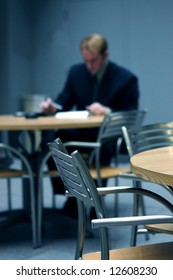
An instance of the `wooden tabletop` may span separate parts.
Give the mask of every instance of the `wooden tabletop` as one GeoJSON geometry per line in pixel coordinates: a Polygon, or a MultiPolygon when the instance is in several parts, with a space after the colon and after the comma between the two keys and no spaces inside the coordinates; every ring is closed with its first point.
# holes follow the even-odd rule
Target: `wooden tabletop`
{"type": "Polygon", "coordinates": [[[90,116],[85,118],[81,118],[59,119],[53,116],[40,117],[32,119],[28,119],[24,117],[18,117],[11,115],[0,115],[0,129],[1,131],[6,130],[46,130],[57,129],[78,128],[99,127],[103,119],[103,116],[90,116]]]}
{"type": "Polygon", "coordinates": [[[136,175],[140,177],[151,181],[157,183],[164,185],[171,186],[173,187],[173,146],[168,146],[170,147],[166,147],[154,149],[142,152],[132,156],[131,161],[132,172],[136,174],[136,175]]]}

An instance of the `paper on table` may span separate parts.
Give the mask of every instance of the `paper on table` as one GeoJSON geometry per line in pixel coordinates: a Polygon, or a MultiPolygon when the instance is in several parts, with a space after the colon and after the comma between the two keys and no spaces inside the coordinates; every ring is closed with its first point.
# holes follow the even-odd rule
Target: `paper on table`
{"type": "Polygon", "coordinates": [[[81,110],[79,111],[73,111],[59,112],[54,116],[57,118],[65,119],[76,118],[87,118],[89,115],[89,111],[85,110],[81,110]]]}

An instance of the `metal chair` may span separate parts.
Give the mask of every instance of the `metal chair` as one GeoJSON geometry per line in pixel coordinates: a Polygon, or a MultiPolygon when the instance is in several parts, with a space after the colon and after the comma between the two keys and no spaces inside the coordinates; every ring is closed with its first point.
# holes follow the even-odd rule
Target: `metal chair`
{"type": "MultiPolygon", "coordinates": [[[[98,187],[105,185],[105,180],[108,180],[110,178],[115,178],[115,184],[118,185],[118,178],[119,174],[126,172],[130,172],[130,168],[126,168],[120,164],[120,152],[122,145],[123,140],[121,128],[124,125],[128,127],[140,127],[144,119],[147,112],[147,109],[140,110],[122,111],[106,115],[99,130],[98,136],[96,142],[71,141],[64,143],[67,149],[70,147],[79,149],[84,148],[88,149],[90,156],[87,160],[87,164],[90,169],[91,176],[96,180],[98,187]],[[107,166],[100,165],[101,149],[103,145],[111,140],[115,141],[115,153],[112,157],[112,163],[107,166]]],[[[52,177],[57,176],[57,170],[51,170],[45,169],[48,161],[52,154],[49,151],[43,158],[40,166],[39,177],[43,185],[43,179],[47,177],[52,177]]],[[[115,199],[115,216],[118,212],[118,198],[116,194],[115,199]]],[[[55,205],[55,195],[52,196],[53,202],[53,208],[55,205]]]]}
{"type": "MultiPolygon", "coordinates": [[[[130,129],[126,127],[122,127],[122,131],[124,140],[125,141],[129,156],[129,158],[135,154],[147,150],[166,146],[173,145],[173,122],[166,122],[164,123],[159,123],[144,125],[140,127],[137,131],[134,129],[130,129]]],[[[146,225],[145,228],[150,232],[156,232],[173,234],[173,224],[162,225],[161,223],[156,225],[146,225]]],[[[121,174],[121,177],[128,179],[132,179],[136,187],[142,188],[142,182],[146,181],[137,177],[135,174],[121,174]]],[[[138,234],[142,231],[134,227],[133,230],[131,244],[133,247],[136,243],[137,232],[138,234]]],[[[140,208],[139,204],[144,201],[140,201],[136,196],[136,203],[134,204],[135,208],[135,212],[138,216],[140,208]]],[[[172,195],[173,194],[172,190],[169,186],[165,186],[166,190],[172,195]]],[[[144,205],[143,208],[144,210],[144,205]]]]}
{"type": "MultiPolygon", "coordinates": [[[[141,110],[121,111],[113,113],[106,115],[99,130],[98,136],[96,142],[85,142],[71,141],[65,143],[66,147],[73,147],[77,149],[84,147],[90,149],[90,155],[88,161],[87,159],[87,164],[89,168],[91,174],[93,178],[96,182],[97,187],[104,187],[108,179],[113,178],[115,181],[115,185],[118,185],[118,178],[121,173],[130,173],[130,168],[125,167],[121,164],[120,160],[121,154],[121,150],[123,143],[122,131],[121,129],[123,125],[129,128],[134,128],[138,129],[142,124],[148,110],[146,109],[141,110]],[[115,152],[112,156],[111,164],[104,165],[103,160],[101,161],[102,152],[105,144],[113,145],[113,140],[115,144],[115,152]]],[[[115,215],[118,216],[118,195],[115,195],[115,215]]]]}
{"type": "Polygon", "coordinates": [[[147,108],[142,110],[121,111],[112,113],[106,115],[99,130],[98,135],[96,142],[87,142],[81,141],[83,142],[74,141],[66,142],[65,146],[75,147],[78,149],[82,147],[90,148],[92,151],[88,160],[87,159],[87,164],[90,170],[91,175],[96,181],[98,187],[102,187],[104,185],[102,181],[105,179],[116,178],[115,184],[119,183],[118,182],[118,176],[123,172],[129,172],[129,169],[124,167],[120,166],[120,156],[123,140],[121,127],[124,126],[131,128],[135,127],[136,129],[141,126],[147,112],[147,108]],[[115,154],[112,155],[112,164],[104,167],[104,163],[101,163],[101,151],[103,144],[107,143],[111,140],[115,141],[115,154]]]}
{"type": "Polygon", "coordinates": [[[69,155],[59,138],[55,140],[55,141],[49,144],[50,149],[57,168],[63,181],[67,194],[76,198],[78,206],[78,233],[76,250],[75,259],[159,259],[172,259],[173,255],[173,251],[170,248],[173,244],[162,243],[162,244],[142,246],[116,250],[110,250],[109,245],[110,240],[109,239],[108,228],[118,226],[129,226],[141,224],[144,225],[150,223],[168,223],[173,222],[173,216],[172,214],[173,208],[172,204],[162,197],[150,191],[137,188],[127,187],[119,187],[97,188],[95,183],[83,159],[77,150],[69,155]],[[171,211],[171,215],[163,215],[143,216],[115,218],[106,218],[106,211],[104,203],[102,199],[103,195],[113,193],[129,193],[147,196],[159,202],[171,211]],[[85,211],[87,206],[89,205],[95,208],[97,219],[92,220],[92,227],[99,229],[101,241],[101,252],[95,252],[87,254],[83,254],[83,250],[85,237],[86,219],[85,211]],[[162,252],[167,247],[167,251],[162,252]]]}
{"type": "MultiPolygon", "coordinates": [[[[11,180],[15,178],[26,179],[28,180],[29,184],[31,200],[30,209],[31,222],[32,230],[32,237],[33,247],[36,248],[37,246],[37,232],[36,219],[35,198],[33,180],[33,174],[29,163],[26,157],[16,149],[12,147],[9,145],[2,143],[0,143],[0,154],[2,155],[1,159],[0,174],[0,179],[4,179],[7,180],[8,196],[7,200],[8,200],[8,211],[2,214],[5,214],[5,218],[1,224],[2,227],[10,225],[10,220],[12,222],[14,214],[13,216],[14,211],[12,210],[11,203],[11,188],[13,187],[11,183],[11,180]],[[6,162],[8,164],[3,164],[6,162]],[[9,215],[11,217],[8,219],[9,215]],[[12,164],[15,163],[14,165],[12,164]]],[[[15,214],[15,218],[16,220],[16,216],[15,214]]]]}

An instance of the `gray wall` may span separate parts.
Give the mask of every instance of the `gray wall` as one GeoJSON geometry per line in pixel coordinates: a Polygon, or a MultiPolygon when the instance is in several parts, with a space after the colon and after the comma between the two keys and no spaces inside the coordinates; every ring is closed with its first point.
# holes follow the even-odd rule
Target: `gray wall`
{"type": "Polygon", "coordinates": [[[0,46],[0,55],[3,59],[0,68],[1,77],[0,78],[1,82],[0,86],[1,94],[0,113],[9,113],[13,112],[19,108],[20,104],[20,99],[22,94],[29,91],[33,89],[32,80],[32,68],[33,60],[32,41],[31,9],[30,11],[29,1],[25,0],[14,0],[16,1],[8,0],[0,0],[1,6],[0,13],[0,17],[2,22],[1,29],[1,36],[2,40],[0,46]]]}
{"type": "Polygon", "coordinates": [[[140,107],[146,107],[150,110],[145,122],[166,121],[173,121],[172,111],[173,67],[173,38],[172,34],[173,18],[173,0],[72,0],[0,0],[0,30],[3,43],[0,45],[1,69],[0,85],[1,93],[0,113],[10,113],[20,109],[20,103],[21,97],[25,94],[42,94],[53,97],[61,90],[68,70],[70,65],[81,60],[80,52],[78,48],[81,38],[89,33],[96,32],[100,32],[108,38],[110,46],[110,58],[120,64],[128,68],[137,74],[139,78],[141,94],[140,107]]]}

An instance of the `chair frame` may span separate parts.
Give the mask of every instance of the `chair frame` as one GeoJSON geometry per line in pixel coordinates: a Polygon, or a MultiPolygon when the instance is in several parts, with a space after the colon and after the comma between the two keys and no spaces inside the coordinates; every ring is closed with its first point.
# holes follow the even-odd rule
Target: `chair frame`
{"type": "Polygon", "coordinates": [[[83,159],[78,151],[75,151],[69,155],[64,149],[63,145],[60,139],[56,139],[55,142],[49,144],[50,149],[57,168],[63,181],[65,187],[68,194],[74,197],[76,197],[78,205],[78,211],[79,216],[78,223],[78,234],[76,250],[75,259],[82,259],[85,235],[85,224],[86,220],[85,212],[86,206],[90,205],[95,207],[97,219],[92,221],[93,228],[99,228],[100,235],[101,241],[101,259],[109,259],[110,248],[109,247],[109,242],[108,227],[119,226],[130,226],[139,224],[144,225],[147,223],[168,223],[173,222],[173,215],[161,215],[128,217],[116,218],[106,218],[106,213],[104,204],[102,199],[102,195],[116,193],[130,193],[140,195],[144,195],[156,200],[165,206],[173,214],[173,205],[168,201],[164,198],[150,191],[142,189],[129,187],[117,187],[101,188],[97,188],[93,179],[83,159]]]}
{"type": "MultiPolygon", "coordinates": [[[[35,195],[33,173],[29,163],[26,157],[16,149],[7,144],[1,143],[0,144],[0,149],[7,151],[14,157],[18,158],[21,162],[22,166],[22,169],[11,168],[10,165],[8,168],[2,169],[0,171],[0,179],[4,178],[8,180],[15,178],[26,178],[29,180],[30,194],[31,200],[30,204],[31,210],[31,220],[32,232],[32,236],[33,248],[37,248],[37,233],[36,216],[35,197],[35,195]]],[[[8,186],[9,188],[9,183],[8,186]]]]}
{"type": "MultiPolygon", "coordinates": [[[[134,154],[150,149],[157,148],[166,146],[173,145],[173,122],[164,122],[166,123],[161,123],[149,124],[141,126],[137,131],[134,129],[130,129],[124,126],[122,128],[122,132],[124,140],[126,144],[127,149],[130,159],[134,154]]],[[[133,184],[138,187],[142,189],[142,182],[149,182],[149,180],[145,180],[137,177],[135,174],[131,173],[127,174],[121,174],[121,177],[124,178],[133,180],[133,184]]],[[[137,245],[136,244],[137,233],[141,232],[134,227],[132,233],[131,242],[131,246],[137,245]]],[[[139,200],[136,196],[134,206],[134,212],[137,216],[139,213],[139,200]]],[[[165,190],[166,189],[172,196],[173,194],[172,188],[168,186],[164,186],[165,190]]],[[[155,232],[159,232],[172,233],[167,230],[160,230],[160,232],[158,227],[155,232]]],[[[154,230],[154,225],[153,228],[154,230]]]]}
{"type": "MultiPolygon", "coordinates": [[[[118,185],[118,176],[122,173],[126,172],[130,172],[130,168],[119,167],[119,161],[120,151],[123,139],[122,134],[121,128],[124,124],[128,127],[139,127],[143,121],[148,110],[146,108],[142,110],[138,110],[122,111],[116,112],[105,115],[104,119],[99,130],[96,142],[74,141],[69,141],[63,144],[66,148],[71,147],[79,149],[80,148],[87,148],[92,150],[90,158],[88,164],[91,173],[94,179],[96,179],[98,187],[103,187],[102,180],[102,172],[104,172],[105,179],[115,178],[115,185],[118,185]],[[100,151],[102,144],[112,139],[115,139],[115,153],[113,166],[105,167],[100,166],[100,151]],[[95,154],[95,160],[93,159],[95,154]],[[97,168],[93,168],[94,165],[97,168]]],[[[48,151],[42,160],[39,170],[39,192],[40,192],[38,200],[38,223],[41,223],[42,216],[41,212],[42,198],[42,194],[43,190],[41,189],[43,184],[43,178],[49,176],[57,176],[57,172],[51,170],[47,172],[44,171],[44,168],[48,160],[51,156],[51,152],[48,151]]],[[[115,199],[115,215],[118,216],[118,197],[116,194],[115,199]]],[[[53,200],[52,205],[55,206],[55,200],[53,194],[53,200]]],[[[38,227],[40,231],[40,224],[38,227]]]]}

